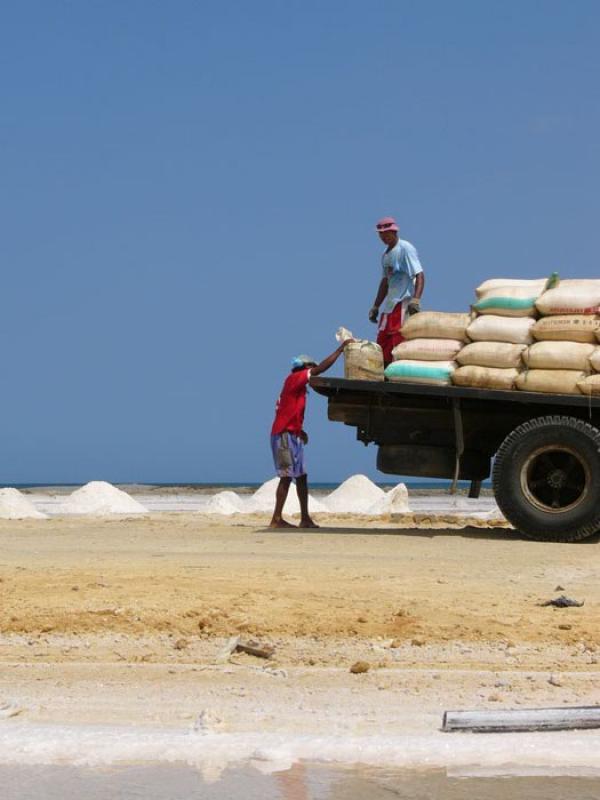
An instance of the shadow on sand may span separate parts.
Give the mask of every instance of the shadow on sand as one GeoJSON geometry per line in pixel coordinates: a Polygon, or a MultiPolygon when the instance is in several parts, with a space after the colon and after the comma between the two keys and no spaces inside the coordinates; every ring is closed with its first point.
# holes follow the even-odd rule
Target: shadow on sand
{"type": "MultiPolygon", "coordinates": [[[[298,534],[307,535],[337,535],[344,536],[349,535],[372,536],[402,536],[432,539],[443,536],[462,537],[460,538],[487,540],[525,541],[530,543],[545,545],[550,542],[538,542],[530,540],[518,531],[513,529],[467,527],[459,529],[439,528],[435,529],[417,528],[379,528],[333,527],[321,526],[317,529],[302,529],[297,527],[284,529],[274,529],[266,527],[258,530],[262,533],[281,534],[285,536],[298,534]]],[[[570,544],[598,544],[600,540],[600,531],[591,537],[570,544]]]]}

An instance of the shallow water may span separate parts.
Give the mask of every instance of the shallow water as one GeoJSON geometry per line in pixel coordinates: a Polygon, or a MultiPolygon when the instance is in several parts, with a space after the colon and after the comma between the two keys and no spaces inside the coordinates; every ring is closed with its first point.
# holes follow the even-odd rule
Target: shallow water
{"type": "Polygon", "coordinates": [[[552,776],[496,777],[451,777],[442,772],[414,772],[350,768],[297,764],[288,771],[263,775],[257,768],[228,769],[213,783],[192,767],[184,765],[158,765],[95,769],[66,766],[0,766],[0,784],[2,800],[138,800],[229,800],[235,798],[246,800],[391,800],[398,797],[407,800],[526,800],[600,800],[600,778],[552,776]]]}

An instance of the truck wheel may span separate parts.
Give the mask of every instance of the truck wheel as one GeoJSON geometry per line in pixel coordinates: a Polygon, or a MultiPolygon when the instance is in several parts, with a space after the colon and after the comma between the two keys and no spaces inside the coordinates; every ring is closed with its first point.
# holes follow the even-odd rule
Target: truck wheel
{"type": "Polygon", "coordinates": [[[492,475],[493,487],[497,503],[508,521],[528,538],[541,541],[571,542],[587,538],[600,529],[600,430],[574,417],[554,415],[534,419],[523,423],[508,435],[497,452],[492,475]]]}

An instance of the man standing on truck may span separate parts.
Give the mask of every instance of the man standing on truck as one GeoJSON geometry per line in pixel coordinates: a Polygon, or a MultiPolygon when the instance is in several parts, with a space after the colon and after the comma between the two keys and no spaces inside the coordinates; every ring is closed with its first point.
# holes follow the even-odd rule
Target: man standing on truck
{"type": "Polygon", "coordinates": [[[291,372],[286,379],[277,403],[275,417],[271,431],[271,446],[276,472],[280,479],[276,494],[276,502],[270,528],[295,528],[281,517],[292,479],[296,481],[296,487],[301,511],[300,528],[317,528],[308,512],[308,484],[304,461],[304,445],[308,443],[308,437],[303,428],[308,383],[311,376],[316,376],[328,370],[337,360],[342,353],[345,346],[355,340],[347,339],[331,354],[318,364],[310,356],[302,355],[293,358],[291,372]]]}
{"type": "Polygon", "coordinates": [[[386,367],[392,360],[392,349],[404,340],[400,331],[406,315],[411,315],[420,311],[420,301],[424,287],[424,273],[415,248],[410,242],[400,239],[398,235],[399,228],[393,217],[385,217],[376,224],[376,229],[381,240],[387,248],[382,257],[383,274],[374,303],[369,312],[369,320],[375,323],[379,321],[377,342],[382,348],[386,367]],[[382,313],[379,319],[380,306],[382,313]]]}

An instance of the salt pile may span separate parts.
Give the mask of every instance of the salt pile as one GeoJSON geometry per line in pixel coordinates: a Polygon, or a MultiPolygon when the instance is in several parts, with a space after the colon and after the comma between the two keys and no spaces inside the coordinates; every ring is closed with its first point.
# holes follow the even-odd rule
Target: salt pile
{"type": "Polygon", "coordinates": [[[408,500],[408,491],[404,483],[399,483],[397,486],[385,493],[384,497],[378,501],[370,508],[368,513],[373,514],[379,514],[383,515],[397,513],[405,513],[410,511],[408,500]]]}
{"type": "Polygon", "coordinates": [[[147,513],[147,509],[140,503],[125,492],[105,481],[92,481],[72,493],[61,506],[60,511],[67,514],[94,514],[98,515],[113,514],[134,514],[147,513]]]}
{"type": "MultiPolygon", "coordinates": [[[[276,477],[263,484],[252,496],[247,502],[245,509],[248,512],[262,512],[273,511],[275,503],[276,491],[279,484],[279,478],[276,477]]],[[[300,507],[295,487],[291,485],[284,509],[284,513],[293,514],[300,514],[300,507]]],[[[329,509],[316,499],[309,495],[309,513],[316,513],[326,512],[329,509]]]]}
{"type": "Polygon", "coordinates": [[[15,488],[4,488],[0,490],[0,519],[23,519],[28,518],[43,519],[47,519],[46,515],[36,510],[32,502],[15,488]]]}
{"type": "Polygon", "coordinates": [[[228,515],[244,511],[244,502],[237,494],[231,491],[222,491],[209,498],[203,511],[209,513],[228,515]]]}
{"type": "Polygon", "coordinates": [[[379,513],[370,510],[385,499],[385,492],[365,476],[359,474],[348,478],[325,499],[326,510],[330,512],[363,514],[368,513],[379,513]]]}

